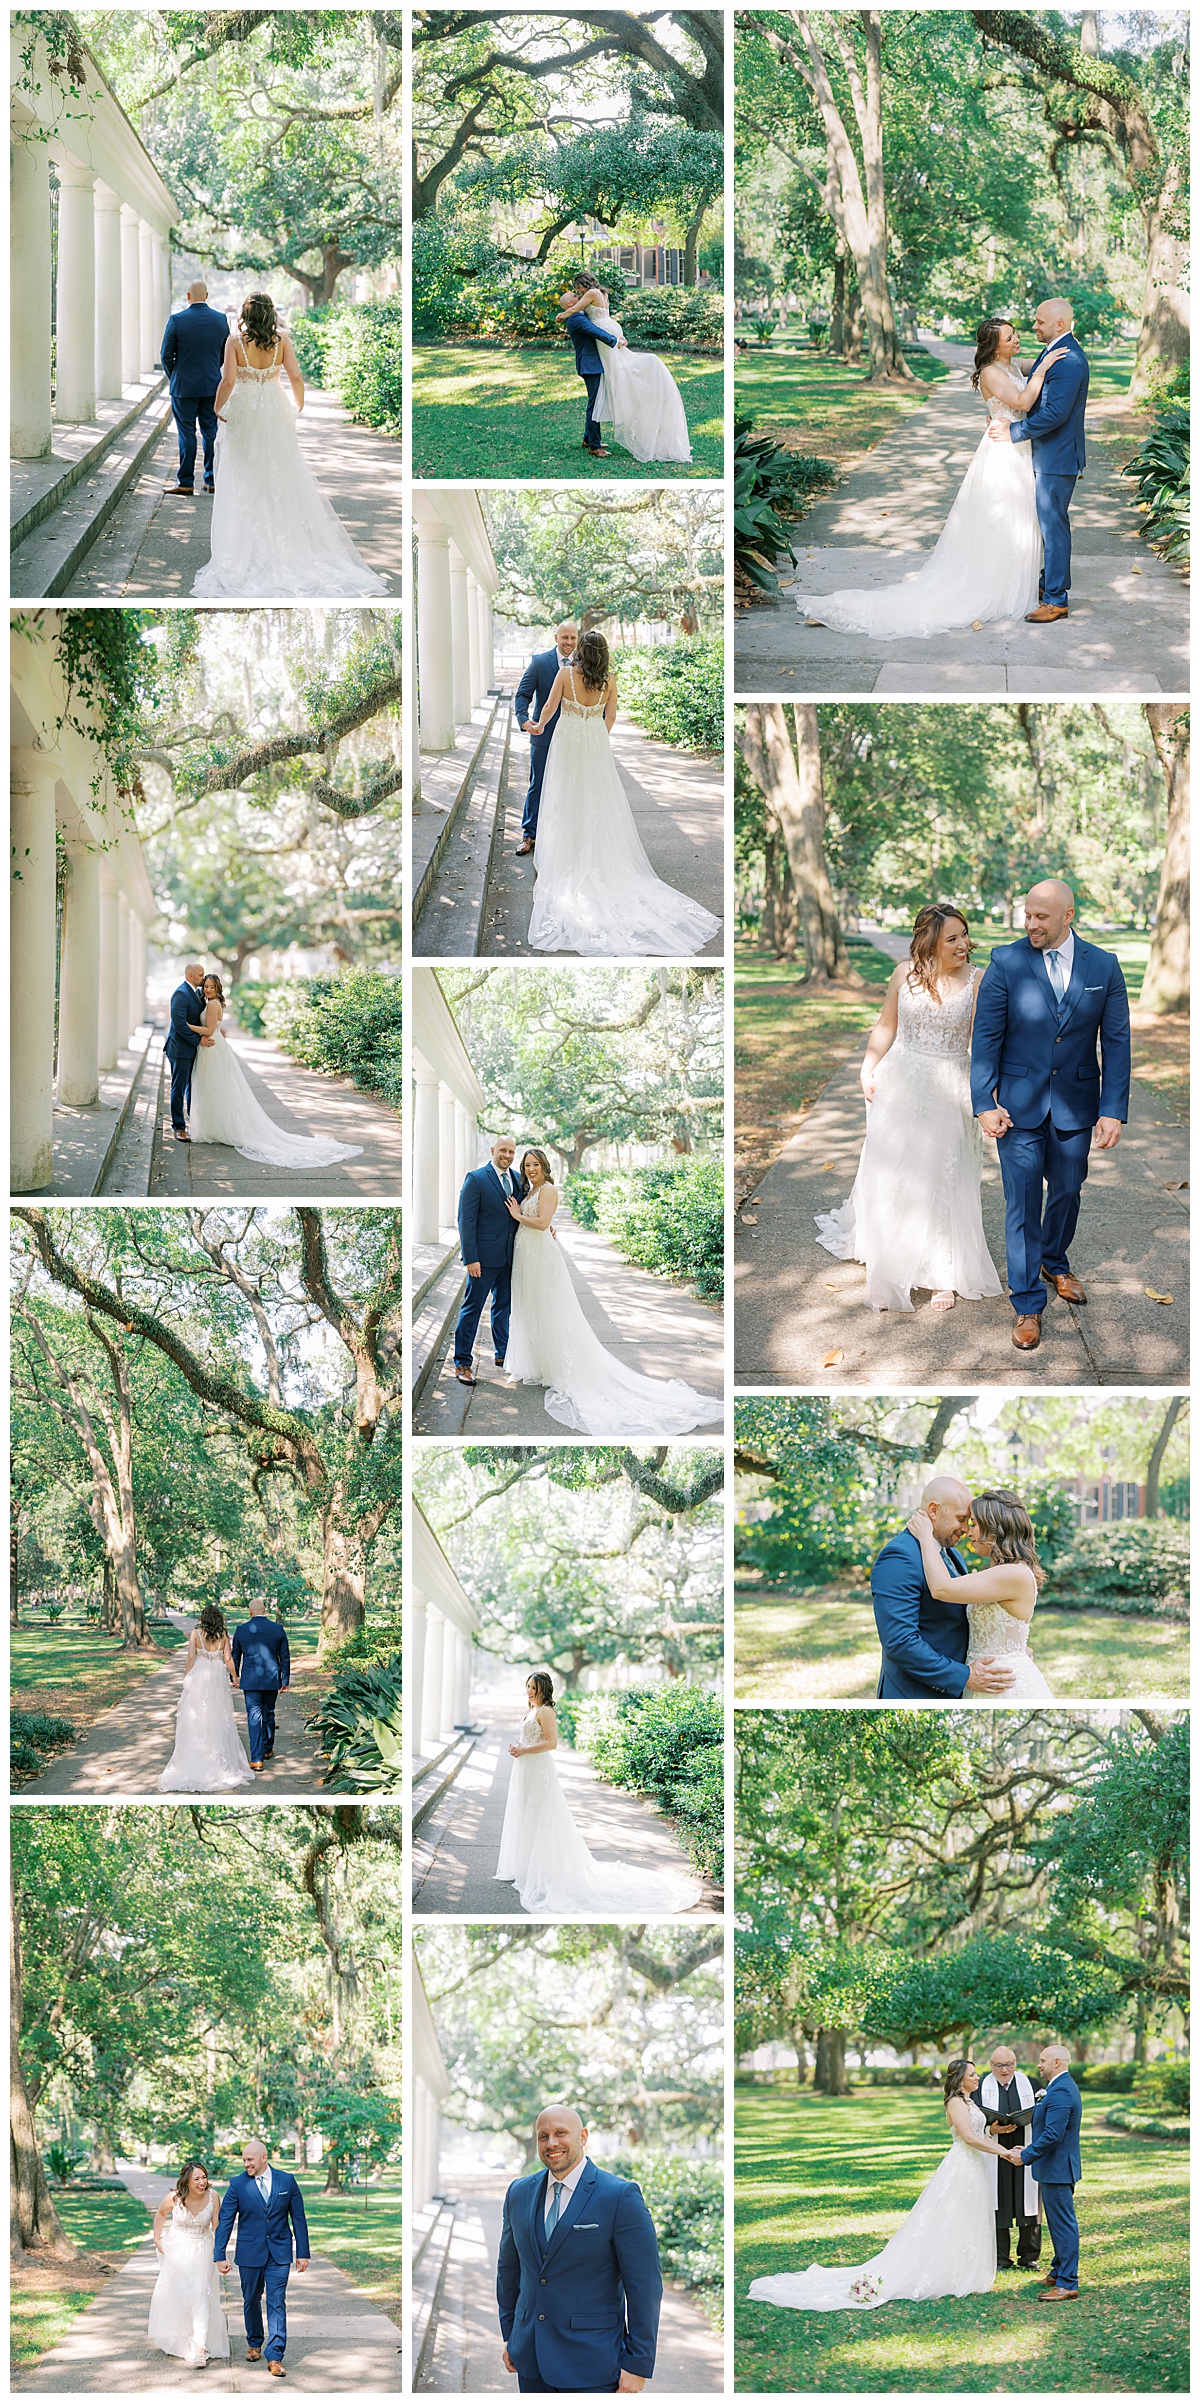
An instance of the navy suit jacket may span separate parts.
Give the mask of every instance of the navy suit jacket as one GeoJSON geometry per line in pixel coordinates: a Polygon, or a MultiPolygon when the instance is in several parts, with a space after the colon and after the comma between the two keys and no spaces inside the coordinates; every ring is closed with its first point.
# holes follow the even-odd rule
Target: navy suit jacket
{"type": "MultiPolygon", "coordinates": [[[[877,1698],[910,1699],[961,1695],[970,1673],[966,1663],[969,1629],[965,1607],[935,1600],[926,1582],[919,1542],[906,1530],[891,1538],[873,1565],[871,1583],[872,1601],[882,1652],[877,1698]]],[[[945,1551],[946,1560],[957,1574],[966,1574],[965,1565],[953,1547],[945,1551]]]]}
{"type": "MultiPolygon", "coordinates": [[[[476,1261],[484,1268],[511,1266],[515,1247],[516,1223],[506,1211],[495,1169],[490,1161],[466,1174],[458,1201],[458,1225],[461,1255],[464,1266],[476,1261]]],[[[522,1198],[523,1184],[515,1169],[508,1172],[504,1183],[514,1199],[522,1198]]]]}
{"type": "Polygon", "coordinates": [[[1073,2187],[1081,2178],[1080,2132],[1082,2112],[1081,2094],[1068,2072],[1063,2072],[1052,2080],[1042,2098],[1035,2103],[1029,2144],[1022,2149],[1021,2159],[1030,2165],[1039,2184],[1066,2184],[1073,2187]]]}
{"type": "Polygon", "coordinates": [[[592,2392],[615,2388],[622,2370],[648,2379],[654,2373],[662,2284],[655,2228],[638,2185],[599,2168],[588,2160],[547,2244],[544,2225],[548,2173],[543,2169],[510,2185],[506,2195],[497,2267],[497,2297],[502,2338],[522,2380],[563,2391],[592,2392]]]}
{"type": "MultiPolygon", "coordinates": [[[[551,648],[532,657],[525,669],[514,697],[514,711],[519,725],[533,716],[539,717],[553,687],[560,665],[557,649],[551,648]]],[[[556,708],[553,715],[537,737],[530,737],[532,750],[536,754],[548,745],[560,714],[560,708],[556,708]]]]}
{"type": "Polygon", "coordinates": [[[224,352],[230,329],[225,315],[204,303],[189,303],[184,309],[171,314],[164,332],[159,361],[170,379],[171,397],[212,399],[220,385],[224,352]]]}
{"type": "Polygon", "coordinates": [[[265,2204],[256,2182],[242,2171],[231,2179],[222,2204],[214,2240],[214,2261],[224,2260],[236,2218],[237,2224],[237,2259],[239,2270],[292,2262],[294,2230],[296,2259],[310,2258],[309,2236],[301,2191],[295,2177],[271,2163],[271,2199],[265,2204]]]}
{"type": "Polygon", "coordinates": [[[597,344],[601,343],[614,348],[618,346],[618,336],[597,328],[584,310],[567,316],[565,326],[573,345],[577,373],[582,377],[603,374],[603,364],[597,344]]]}
{"type": "Polygon", "coordinates": [[[972,1034],[971,1065],[972,1104],[977,1115],[1000,1101],[1018,1129],[1033,1130],[1049,1118],[1063,1133],[1093,1125],[1102,1116],[1124,1121],[1128,1115],[1131,1063],[1129,1007],[1123,975],[1116,956],[1075,936],[1070,985],[1061,1019],[1045,958],[1026,938],[993,951],[980,984],[972,1034]]]}
{"type": "Polygon", "coordinates": [[[286,1632],[280,1623],[263,1614],[237,1626],[232,1639],[233,1662],[243,1690],[255,1692],[277,1690],[290,1682],[290,1652],[286,1632]]]}
{"type": "Polygon", "coordinates": [[[194,1059],[200,1041],[201,1025],[205,1004],[202,991],[192,987],[184,980],[175,990],[171,998],[169,1031],[163,1047],[166,1055],[172,1061],[194,1059]]]}
{"type": "Polygon", "coordinates": [[[1012,421],[1009,437],[1014,441],[1030,440],[1033,445],[1034,474],[1078,475],[1085,466],[1085,410],[1089,381],[1089,362],[1072,333],[1044,347],[1034,364],[1035,369],[1048,348],[1065,347],[1067,355],[1050,367],[1034,409],[1012,421]]]}

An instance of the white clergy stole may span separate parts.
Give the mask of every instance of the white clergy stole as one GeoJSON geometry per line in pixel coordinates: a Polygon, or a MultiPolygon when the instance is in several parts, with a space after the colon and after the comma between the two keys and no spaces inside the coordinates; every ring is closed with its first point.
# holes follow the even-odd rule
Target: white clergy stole
{"type": "MultiPolygon", "coordinates": [[[[1000,2086],[995,2074],[989,2071],[982,2080],[978,2097],[981,2109],[990,2114],[1000,2108],[1000,2086]]],[[[1040,2199],[1038,2185],[1028,2164],[1024,2164],[1024,2217],[1031,2219],[1039,2217],[1040,2199]]],[[[1016,2086],[1020,2108],[1024,2110],[1032,2109],[1035,2098],[1034,2086],[1026,2074],[1018,2070],[1012,2082],[1016,2086]]],[[[992,2157],[993,2197],[998,2198],[1000,2160],[992,2157]]],[[[1021,2140],[1028,2142],[1028,2132],[1020,2131],[1021,2140]]],[[[1015,2145],[1019,2139],[1015,2138],[1008,2141],[1015,2145]]],[[[1007,2141],[996,2136],[997,2143],[1007,2141]]]]}

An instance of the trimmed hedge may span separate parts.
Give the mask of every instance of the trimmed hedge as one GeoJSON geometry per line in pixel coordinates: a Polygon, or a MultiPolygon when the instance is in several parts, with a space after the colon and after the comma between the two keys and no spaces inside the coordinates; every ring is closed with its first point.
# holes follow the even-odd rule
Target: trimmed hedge
{"type": "Polygon", "coordinates": [[[1190,2143],[1190,2120],[1168,2119],[1156,2115],[1144,2114],[1123,2106],[1118,2106],[1105,2113],[1104,2125],[1127,2132],[1150,2135],[1169,2142],[1190,2143]]]}
{"type": "Polygon", "coordinates": [[[334,390],[353,420],[398,437],[403,427],[402,307],[398,299],[376,303],[331,305],[301,315],[290,331],[304,378],[321,387],[334,390]]]}
{"type": "Polygon", "coordinates": [[[718,2161],[681,2159],[665,2153],[616,2154],[602,2164],[618,2175],[638,2182],[654,2222],[663,2273],[699,2296],[717,2325],[721,2325],[724,2255],[723,2173],[718,2161]]]}
{"type": "Polygon", "coordinates": [[[29,1712],[14,1708],[10,1712],[10,1775],[14,1785],[39,1777],[52,1755],[68,1748],[76,1742],[79,1731],[73,1723],[64,1718],[43,1712],[29,1712]]]}
{"type": "Polygon", "coordinates": [[[724,1200],[721,1162],[696,1156],[655,1167],[571,1173],[565,1193],[571,1213],[583,1227],[601,1231],[622,1256],[654,1273],[690,1283],[699,1298],[720,1299],[724,1292],[724,1200]]]}
{"type": "Polygon", "coordinates": [[[720,753],[723,746],[724,647],[721,638],[690,637],[648,649],[614,648],[611,664],[618,680],[620,709],[649,735],[679,748],[720,753]]]}
{"type": "Polygon", "coordinates": [[[1081,1609],[1099,1605],[1120,1615],[1145,1615],[1184,1621],[1189,1615],[1190,1529],[1186,1520],[1130,1520],[1080,1529],[1055,1565],[1053,1580],[1045,1595],[1046,1603],[1062,1609],[1081,1609]]]}
{"type": "MultiPolygon", "coordinates": [[[[401,1107],[403,1088],[401,1065],[402,995],[400,979],[377,970],[354,969],[337,978],[296,980],[271,987],[260,1011],[260,1029],[304,1066],[350,1077],[358,1088],[376,1093],[398,1111],[401,1107]]],[[[235,993],[235,1008],[241,1013],[243,987],[235,993]]]]}
{"type": "Polygon", "coordinates": [[[678,1679],[665,1686],[593,1696],[562,1698],[557,1708],[563,1730],[589,1757],[598,1774],[617,1787],[650,1798],[673,1820],[689,1857],[704,1875],[719,1883],[723,1873],[724,1786],[723,1763],[723,1712],[720,1698],[678,1679]]]}

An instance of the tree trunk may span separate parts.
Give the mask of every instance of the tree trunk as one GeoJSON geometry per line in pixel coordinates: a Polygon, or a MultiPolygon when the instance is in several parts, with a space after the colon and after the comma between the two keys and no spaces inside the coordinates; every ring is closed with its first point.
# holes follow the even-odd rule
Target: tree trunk
{"type": "Polygon", "coordinates": [[[1146,1477],[1145,1516],[1153,1519],[1159,1515],[1159,1482],[1162,1462],[1172,1430],[1182,1408],[1183,1396],[1176,1395],[1168,1404],[1148,1462],[1146,1477]]]}
{"type": "Polygon", "coordinates": [[[779,960],[794,960],[799,930],[799,920],[790,866],[778,819],[768,812],[764,854],[764,903],[763,940],[779,960]]]}
{"type": "Polygon", "coordinates": [[[822,2029],[818,2031],[813,2079],[814,2091],[835,2096],[847,2095],[851,2091],[845,2063],[845,2036],[842,2030],[822,2029]]]}
{"type": "Polygon", "coordinates": [[[19,1623],[19,1544],[21,1505],[10,1482],[10,1624],[16,1627],[19,1623]]]}
{"type": "Polygon", "coordinates": [[[327,2195],[342,2192],[341,2158],[331,2148],[326,2157],[326,2179],[324,2191],[327,2195]]]}
{"type": "Polygon", "coordinates": [[[14,1895],[11,1910],[10,2009],[10,2245],[14,2255],[37,2251],[68,2260],[76,2258],[78,2249],[67,2236],[57,2215],[43,2166],[20,2053],[23,2012],[23,1985],[19,1919],[14,1895]]]}
{"type": "Polygon", "coordinates": [[[1147,245],[1142,321],[1129,393],[1130,401],[1144,399],[1162,381],[1187,364],[1190,354],[1190,298],[1183,282],[1187,273],[1185,244],[1172,226],[1175,211],[1183,209],[1178,194],[1178,172],[1172,167],[1155,206],[1142,209],[1147,245]]]}
{"type": "Polygon", "coordinates": [[[1145,703],[1145,714],[1165,781],[1168,807],[1166,839],[1150,953],[1140,995],[1140,1007],[1164,1015],[1187,1009],[1190,997],[1190,729],[1187,709],[1175,703],[1145,703]]]}
{"type": "Polygon", "coordinates": [[[861,292],[856,280],[851,286],[847,299],[841,356],[846,364],[861,364],[863,352],[863,317],[861,292]]]}
{"type": "Polygon", "coordinates": [[[103,1565],[102,1575],[101,1630],[104,1634],[114,1635],[120,1632],[121,1620],[120,1608],[112,1563],[106,1555],[103,1565]]]}
{"type": "Polygon", "coordinates": [[[817,713],[814,705],[794,705],[799,767],[789,738],[783,703],[748,705],[739,743],[768,808],[778,823],[784,841],[805,948],[806,976],[813,981],[861,981],[850,962],[838,920],[824,849],[825,814],[817,713]]]}
{"type": "Polygon", "coordinates": [[[849,13],[831,16],[832,35],[850,91],[854,124],[862,156],[861,173],[848,121],[839,108],[819,35],[807,10],[792,12],[802,48],[778,35],[766,34],[777,56],[802,77],[821,115],[826,139],[827,171],[821,198],[836,232],[844,240],[852,258],[859,287],[869,350],[869,376],[872,381],[914,381],[898,338],[887,274],[888,244],[882,118],[881,24],[878,8],[857,12],[865,37],[865,80],[860,68],[849,13]]]}
{"type": "Polygon", "coordinates": [[[344,1643],[361,1631],[365,1618],[365,1565],[361,1545],[343,1523],[335,1504],[323,1518],[323,1577],[321,1609],[320,1650],[344,1643]]]}
{"type": "Polygon", "coordinates": [[[841,357],[844,352],[846,329],[846,245],[839,236],[835,258],[833,291],[829,332],[829,344],[832,357],[841,357]]]}
{"type": "Polygon", "coordinates": [[[695,287],[698,283],[698,243],[709,204],[704,200],[696,209],[686,228],[684,251],[683,280],[685,287],[695,287]]]}

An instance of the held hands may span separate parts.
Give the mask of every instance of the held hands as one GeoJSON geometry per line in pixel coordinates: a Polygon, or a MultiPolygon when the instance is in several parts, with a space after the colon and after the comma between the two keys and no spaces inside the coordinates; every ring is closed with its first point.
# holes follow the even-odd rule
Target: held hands
{"type": "Polygon", "coordinates": [[[1011,1127],[1013,1122],[1007,1110],[1000,1104],[978,1113],[978,1120],[984,1132],[998,1141],[1011,1127]]]}
{"type": "Polygon", "coordinates": [[[227,2258],[217,2261],[216,2266],[222,2276],[228,2276],[230,2269],[230,2264],[227,2258]]]}
{"type": "Polygon", "coordinates": [[[1096,1124],[1094,1141],[1097,1149],[1104,1150],[1116,1147],[1121,1138],[1122,1122],[1112,1118],[1100,1118],[1096,1124]]]}

